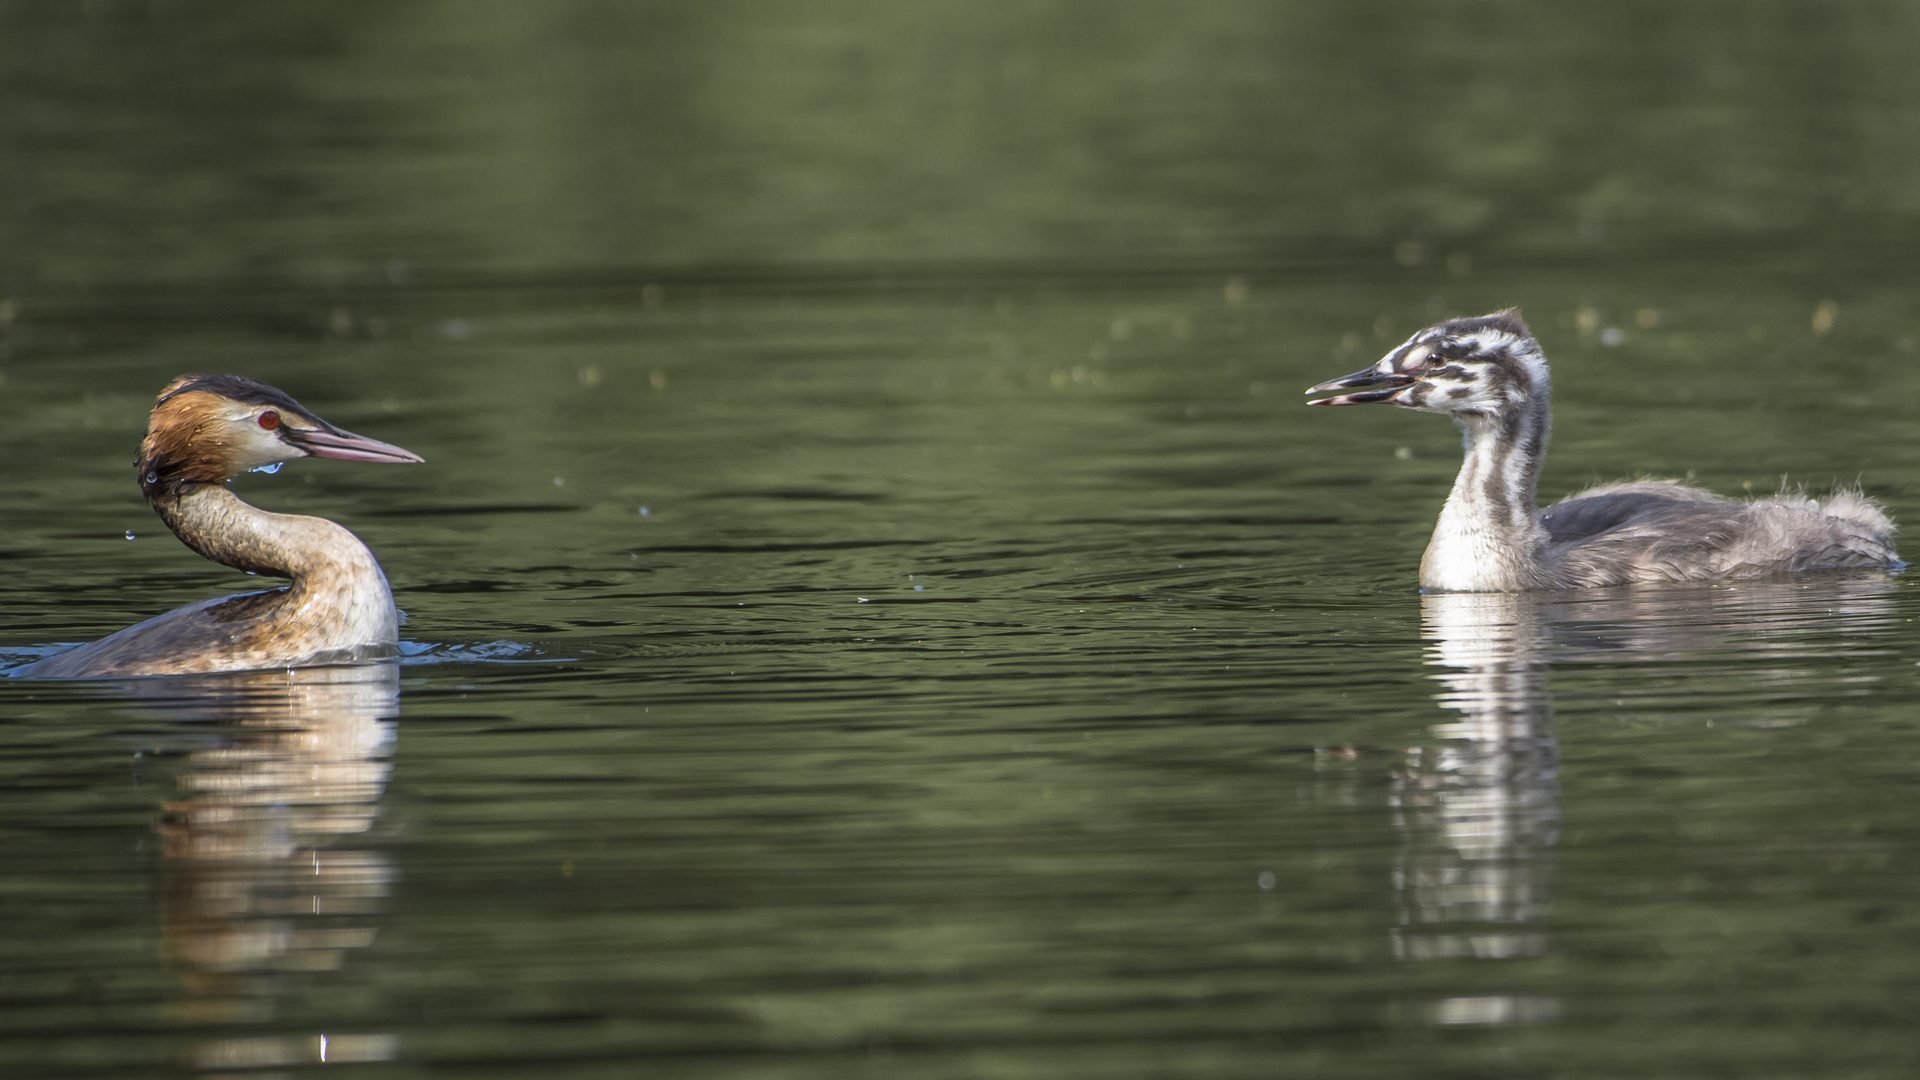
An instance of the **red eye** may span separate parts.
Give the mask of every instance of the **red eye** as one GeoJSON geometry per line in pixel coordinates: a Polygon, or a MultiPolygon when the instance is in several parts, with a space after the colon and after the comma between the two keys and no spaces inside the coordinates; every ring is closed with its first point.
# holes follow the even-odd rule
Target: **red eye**
{"type": "Polygon", "coordinates": [[[280,416],[276,411],[268,410],[259,415],[258,422],[263,429],[272,430],[280,426],[280,416]]]}

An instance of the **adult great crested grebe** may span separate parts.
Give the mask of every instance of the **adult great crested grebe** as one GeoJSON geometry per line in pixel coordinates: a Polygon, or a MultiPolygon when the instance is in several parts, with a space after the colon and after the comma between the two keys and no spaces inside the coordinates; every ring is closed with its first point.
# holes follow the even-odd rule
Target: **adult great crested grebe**
{"type": "Polygon", "coordinates": [[[1308,403],[1323,406],[1381,403],[1450,416],[1462,430],[1465,459],[1421,562],[1420,583],[1426,589],[1492,592],[1656,582],[1723,580],[1818,569],[1900,565],[1891,540],[1896,528],[1881,506],[1857,491],[1841,490],[1820,501],[1793,494],[1739,502],[1672,481],[1652,480],[1605,485],[1576,494],[1541,510],[1534,502],[1550,431],[1550,388],[1547,360],[1515,308],[1484,316],[1451,320],[1422,330],[1368,369],[1317,385],[1306,392],[1351,391],[1308,403]]]}
{"type": "Polygon", "coordinates": [[[181,375],[164,389],[155,404],[136,465],[142,491],[176,537],[210,560],[241,570],[291,578],[286,588],[197,602],[8,673],[19,678],[95,678],[235,671],[373,659],[396,654],[398,616],[386,578],[370,550],[346,528],[321,518],[264,512],[239,499],[224,484],[237,474],[308,456],[370,462],[419,463],[424,459],[402,448],[336,429],[272,386],[239,376],[181,375]]]}

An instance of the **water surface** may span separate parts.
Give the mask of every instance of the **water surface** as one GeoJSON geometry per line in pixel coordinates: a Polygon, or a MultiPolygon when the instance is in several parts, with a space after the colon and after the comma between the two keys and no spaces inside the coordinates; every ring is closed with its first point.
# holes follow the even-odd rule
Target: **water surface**
{"type": "Polygon", "coordinates": [[[184,550],[138,497],[129,466],[153,393],[180,371],[235,371],[276,384],[332,422],[423,454],[411,469],[309,460],[235,485],[260,506],[339,519],[379,553],[408,617],[401,665],[93,685],[0,681],[1,1063],[9,1076],[301,1076],[322,1060],[373,1075],[680,1076],[1909,1076],[1913,1068],[1917,608],[1911,573],[1508,597],[1420,596],[1414,568],[1459,455],[1447,423],[1394,411],[1303,409],[1301,388],[1366,364],[1428,321],[1521,303],[1555,366],[1557,425],[1543,496],[1632,475],[1686,476],[1723,493],[1859,482],[1904,522],[1920,521],[1919,375],[1898,119],[1912,37],[1901,20],[1748,4],[1736,24],[1587,15],[1579,26],[1493,19],[1517,66],[1459,81],[1404,57],[1485,44],[1466,9],[1337,16],[1310,5],[1235,5],[1178,21],[1145,4],[924,9],[554,5],[560,16],[430,3],[347,19],[326,5],[106,4],[1,7],[14,153],[2,209],[0,657],[11,663],[252,582],[184,550]]]}

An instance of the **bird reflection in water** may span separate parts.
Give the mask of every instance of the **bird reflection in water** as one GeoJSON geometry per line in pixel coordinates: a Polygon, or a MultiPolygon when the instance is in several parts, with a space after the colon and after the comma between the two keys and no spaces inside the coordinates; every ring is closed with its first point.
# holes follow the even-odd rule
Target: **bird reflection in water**
{"type": "MultiPolygon", "coordinates": [[[[398,705],[398,669],[392,663],[142,680],[120,686],[169,716],[219,722],[219,745],[190,752],[178,774],[178,797],[165,802],[157,827],[161,840],[160,930],[162,959],[178,974],[185,994],[170,1009],[171,1018],[186,1025],[267,1023],[276,1020],[277,1004],[311,989],[295,973],[334,970],[376,937],[372,917],[383,907],[394,872],[385,853],[353,846],[375,827],[386,782],[398,705]]],[[[207,1070],[254,1069],[321,1062],[388,1060],[398,1045],[393,1036],[329,1032],[207,1040],[190,1051],[191,1064],[207,1070]]]]}
{"type": "Polygon", "coordinates": [[[1411,748],[1396,779],[1392,804],[1397,826],[1408,840],[1394,872],[1402,919],[1392,941],[1400,959],[1463,957],[1499,959],[1541,954],[1547,946],[1543,935],[1523,929],[1545,915],[1550,867],[1545,854],[1558,839],[1558,747],[1551,727],[1544,661],[1545,631],[1535,595],[1519,593],[1427,593],[1422,599],[1428,663],[1440,667],[1441,704],[1464,714],[1460,720],[1435,725],[1436,745],[1411,748]]]}
{"type": "MultiPolygon", "coordinates": [[[[1550,946],[1546,924],[1553,887],[1552,851],[1559,839],[1559,749],[1551,721],[1550,663],[1618,664],[1699,659],[1772,662],[1872,648],[1858,636],[1890,629],[1897,621],[1892,576],[1876,573],[1695,587],[1647,587],[1549,593],[1430,593],[1422,596],[1425,657],[1442,689],[1436,700],[1462,715],[1433,727],[1434,744],[1410,748],[1395,777],[1390,806],[1404,843],[1392,876],[1400,922],[1390,933],[1395,956],[1407,961],[1461,958],[1496,961],[1541,956],[1550,946]]],[[[1433,1003],[1426,1019],[1441,1025],[1497,1025],[1554,1019],[1561,1011],[1556,998],[1522,995],[1449,997],[1433,1003]]],[[[1812,674],[1775,666],[1747,674],[1776,682],[1812,674]]]]}

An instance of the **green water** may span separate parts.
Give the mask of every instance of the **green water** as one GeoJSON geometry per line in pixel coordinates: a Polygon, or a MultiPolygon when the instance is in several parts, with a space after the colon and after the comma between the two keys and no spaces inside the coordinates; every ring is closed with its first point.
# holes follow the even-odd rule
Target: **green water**
{"type": "Polygon", "coordinates": [[[1859,481],[1903,522],[1920,521],[1912,148],[1914,16],[1897,8],[1758,3],[1554,12],[1516,4],[588,4],[101,3],[0,5],[0,455],[0,661],[20,661],[250,581],[184,550],[138,497],[129,466],[153,393],[180,371],[234,371],[275,383],[336,424],[422,453],[417,468],[311,461],[235,483],[250,501],[345,522],[378,552],[408,618],[402,666],[103,685],[0,681],[0,1071],[12,1076],[412,1075],[814,1077],[1910,1076],[1916,1065],[1918,587],[1908,573],[1519,597],[1421,597],[1413,573],[1459,451],[1444,421],[1387,410],[1300,408],[1304,386],[1358,368],[1433,318],[1522,304],[1555,367],[1556,437],[1542,495],[1645,472],[1732,492],[1859,481]]]}

